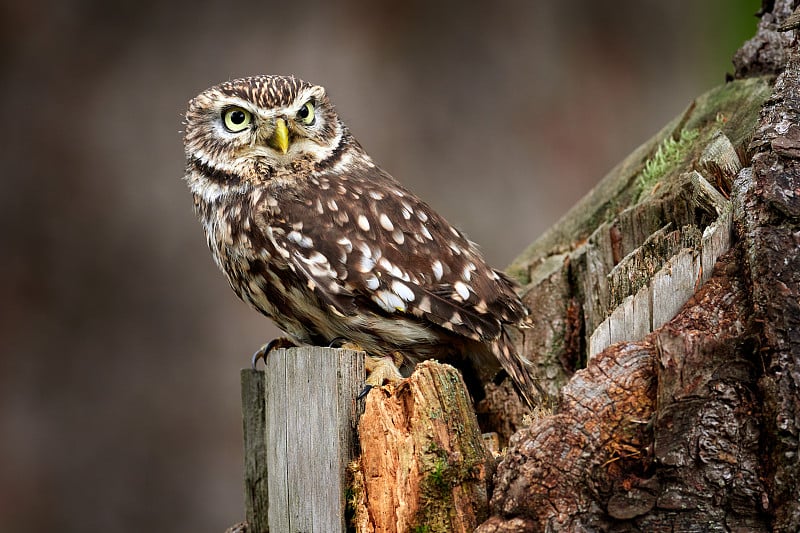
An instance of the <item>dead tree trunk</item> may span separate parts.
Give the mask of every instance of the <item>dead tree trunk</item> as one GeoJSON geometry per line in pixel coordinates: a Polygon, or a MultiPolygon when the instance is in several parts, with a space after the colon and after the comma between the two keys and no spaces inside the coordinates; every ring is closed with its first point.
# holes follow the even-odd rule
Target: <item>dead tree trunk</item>
{"type": "MultiPolygon", "coordinates": [[[[686,111],[619,165],[561,221],[520,256],[510,270],[525,286],[524,298],[536,317],[536,325],[517,338],[522,353],[534,362],[530,372],[559,403],[552,414],[525,417],[516,393],[507,383],[488,387],[486,398],[477,406],[478,420],[511,442],[492,475],[495,461],[483,446],[463,383],[453,370],[426,363],[406,384],[371,392],[359,428],[362,457],[349,468],[354,480],[349,497],[356,531],[469,531],[478,523],[477,532],[558,531],[800,531],[800,50],[795,35],[800,15],[791,13],[797,1],[766,0],[758,34],[735,55],[736,78],[696,99],[686,111]]],[[[257,492],[266,486],[256,459],[248,491],[257,492]]],[[[256,531],[257,510],[252,507],[250,531],[256,531]]]]}
{"type": "Polygon", "coordinates": [[[697,99],[682,116],[625,161],[551,231],[533,245],[514,265],[517,275],[528,281],[527,299],[541,317],[539,329],[520,339],[527,353],[542,354],[537,371],[560,396],[557,412],[517,431],[497,471],[488,520],[478,528],[478,532],[541,531],[800,531],[800,53],[790,17],[796,1],[766,1],[758,34],[736,54],[737,79],[697,99]],[[694,280],[689,300],[682,304],[686,280],[694,280]],[[585,368],[571,375],[586,353],[591,355],[585,368]],[[717,260],[727,238],[732,249],[717,260]],[[674,319],[667,316],[671,307],[679,310],[674,319]]]}

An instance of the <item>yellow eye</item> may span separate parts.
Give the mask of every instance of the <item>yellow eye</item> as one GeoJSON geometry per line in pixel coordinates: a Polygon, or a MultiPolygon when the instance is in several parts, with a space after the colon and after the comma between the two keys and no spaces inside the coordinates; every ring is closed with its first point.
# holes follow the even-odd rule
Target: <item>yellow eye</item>
{"type": "Polygon", "coordinates": [[[223,113],[223,122],[225,127],[230,131],[236,133],[243,131],[249,126],[252,120],[252,114],[248,111],[239,107],[233,107],[226,109],[223,113]]]}
{"type": "Polygon", "coordinates": [[[298,111],[297,116],[305,125],[312,125],[315,121],[315,109],[313,104],[310,100],[298,111]]]}

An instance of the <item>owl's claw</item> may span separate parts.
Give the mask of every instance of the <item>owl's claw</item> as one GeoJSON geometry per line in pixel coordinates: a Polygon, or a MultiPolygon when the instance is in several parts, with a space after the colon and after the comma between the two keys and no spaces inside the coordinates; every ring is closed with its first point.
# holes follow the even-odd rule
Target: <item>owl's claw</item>
{"type": "Polygon", "coordinates": [[[372,389],[374,385],[367,384],[364,388],[358,395],[356,398],[357,401],[360,400],[364,399],[367,395],[372,389]]]}
{"type": "Polygon", "coordinates": [[[283,348],[290,348],[296,346],[291,340],[285,337],[280,337],[273,339],[264,345],[253,354],[251,361],[251,369],[256,370],[259,359],[263,359],[266,364],[266,358],[270,352],[276,349],[283,348]]]}
{"type": "Polygon", "coordinates": [[[343,346],[347,341],[344,337],[334,337],[336,338],[332,339],[328,345],[329,348],[339,348],[343,346]]]}

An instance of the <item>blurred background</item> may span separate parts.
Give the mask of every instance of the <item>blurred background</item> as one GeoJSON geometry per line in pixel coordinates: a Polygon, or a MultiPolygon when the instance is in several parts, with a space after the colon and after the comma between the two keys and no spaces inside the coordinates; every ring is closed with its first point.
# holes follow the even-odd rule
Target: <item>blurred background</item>
{"type": "Polygon", "coordinates": [[[734,51],[755,32],[759,0],[615,0],[542,0],[534,2],[399,1],[283,2],[132,1],[6,2],[0,18],[2,192],[0,209],[0,532],[220,532],[243,517],[239,372],[255,349],[278,333],[266,320],[237,300],[213,264],[184,183],[181,119],[188,98],[225,79],[259,73],[289,73],[326,86],[342,117],[376,161],[480,243],[490,263],[501,268],[562,215],[615,164],[684,109],[691,99],[725,80],[734,51]]]}

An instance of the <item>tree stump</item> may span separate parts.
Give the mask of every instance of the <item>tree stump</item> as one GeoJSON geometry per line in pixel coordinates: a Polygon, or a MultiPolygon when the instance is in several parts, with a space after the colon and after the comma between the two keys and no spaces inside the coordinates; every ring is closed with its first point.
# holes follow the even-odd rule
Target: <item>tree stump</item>
{"type": "MultiPolygon", "coordinates": [[[[523,353],[540,353],[538,372],[561,395],[558,410],[517,433],[496,472],[490,518],[478,528],[478,532],[547,531],[800,531],[800,252],[800,55],[795,35],[777,33],[797,2],[767,1],[757,36],[736,54],[737,75],[758,77],[737,79],[697,99],[684,113],[615,169],[558,224],[513,264],[517,276],[527,283],[526,298],[543,306],[551,322],[523,335],[523,353]],[[572,374],[586,354],[589,358],[585,368],[572,374]],[[713,262],[730,244],[732,249],[713,262]]],[[[797,15],[783,29],[797,28],[797,15]]]]}
{"type": "Polygon", "coordinates": [[[524,299],[538,317],[533,328],[517,333],[520,351],[533,361],[532,377],[560,401],[553,414],[524,422],[516,393],[507,383],[490,387],[478,410],[490,417],[505,416],[496,426],[511,443],[497,464],[483,445],[469,396],[456,370],[434,362],[422,363],[407,381],[370,391],[359,427],[360,459],[350,467],[353,479],[350,501],[357,532],[444,531],[512,532],[537,531],[800,531],[800,52],[794,32],[800,23],[794,0],[765,0],[759,31],[735,56],[736,79],[696,99],[682,114],[620,164],[561,220],[518,258],[509,269],[524,285],[524,299]]]}
{"type": "Polygon", "coordinates": [[[494,469],[494,459],[485,447],[465,384],[455,368],[433,361],[428,361],[418,365],[411,377],[398,383],[372,390],[367,397],[364,413],[359,424],[361,454],[356,474],[356,529],[360,532],[390,533],[411,531],[440,532],[471,532],[487,517],[489,485],[494,469]]]}

